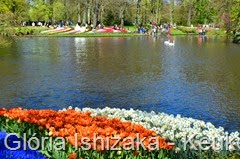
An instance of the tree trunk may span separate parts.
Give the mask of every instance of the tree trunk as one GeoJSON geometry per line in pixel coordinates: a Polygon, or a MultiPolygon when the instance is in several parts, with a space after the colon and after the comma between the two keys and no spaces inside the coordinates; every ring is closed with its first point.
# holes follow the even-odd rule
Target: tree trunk
{"type": "Polygon", "coordinates": [[[148,23],[147,22],[147,11],[148,5],[147,4],[147,0],[145,0],[145,5],[144,18],[144,24],[148,23]]]}
{"type": "Polygon", "coordinates": [[[159,23],[160,23],[160,1],[162,0],[158,0],[157,2],[156,15],[156,22],[159,23]]]}
{"type": "Polygon", "coordinates": [[[104,10],[104,6],[101,6],[100,14],[100,18],[101,26],[103,26],[103,16],[104,10]]]}
{"type": "Polygon", "coordinates": [[[97,25],[99,11],[99,0],[95,0],[94,3],[94,11],[93,15],[94,13],[93,18],[93,23],[94,29],[97,25]]]}
{"type": "MultiPolygon", "coordinates": [[[[66,20],[68,18],[67,11],[66,9],[64,12],[64,19],[66,20]]],[[[67,0],[64,0],[64,7],[67,8],[67,0]]]]}
{"type": "Polygon", "coordinates": [[[85,5],[84,7],[83,20],[83,24],[86,24],[87,18],[87,7],[85,5]]]}
{"type": "Polygon", "coordinates": [[[192,20],[192,14],[193,4],[193,0],[189,0],[188,9],[188,14],[187,25],[190,26],[191,26],[192,20]]]}
{"type": "Polygon", "coordinates": [[[46,4],[50,4],[50,0],[44,0],[45,5],[46,4]]]}
{"type": "Polygon", "coordinates": [[[141,20],[141,14],[140,16],[141,11],[141,7],[140,3],[141,5],[141,0],[137,0],[137,9],[136,22],[138,24],[138,26],[141,22],[140,18],[141,20]]]}
{"type": "Polygon", "coordinates": [[[191,1],[188,8],[188,16],[187,25],[190,26],[191,24],[191,18],[192,10],[191,1]]]}
{"type": "Polygon", "coordinates": [[[78,13],[78,22],[81,22],[81,14],[80,16],[81,5],[80,0],[76,1],[78,2],[77,7],[78,12],[77,10],[78,13]]]}
{"type": "Polygon", "coordinates": [[[174,0],[171,0],[170,3],[170,23],[173,24],[174,22],[174,0]]]}
{"type": "Polygon", "coordinates": [[[124,25],[124,20],[126,7],[126,3],[124,2],[120,7],[120,12],[118,13],[120,13],[119,17],[121,21],[121,24],[120,25],[122,29],[124,25]]]}
{"type": "Polygon", "coordinates": [[[87,21],[89,25],[91,22],[91,9],[90,4],[88,4],[87,9],[87,21]]]}

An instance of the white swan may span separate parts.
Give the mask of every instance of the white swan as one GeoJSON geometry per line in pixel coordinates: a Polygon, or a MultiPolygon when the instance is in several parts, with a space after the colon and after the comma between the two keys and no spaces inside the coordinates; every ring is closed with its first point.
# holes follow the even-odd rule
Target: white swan
{"type": "Polygon", "coordinates": [[[169,45],[170,41],[169,39],[168,41],[164,41],[164,43],[165,45],[169,45]]]}
{"type": "Polygon", "coordinates": [[[172,44],[170,41],[168,45],[170,46],[174,46],[175,45],[175,41],[173,40],[172,44]]]}

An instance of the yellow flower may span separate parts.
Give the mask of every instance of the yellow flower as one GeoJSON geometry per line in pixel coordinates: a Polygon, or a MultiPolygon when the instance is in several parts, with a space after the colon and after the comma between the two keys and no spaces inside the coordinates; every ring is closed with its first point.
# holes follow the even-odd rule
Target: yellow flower
{"type": "Polygon", "coordinates": [[[120,150],[116,152],[118,153],[116,154],[121,155],[122,151],[121,152],[120,150]]]}
{"type": "Polygon", "coordinates": [[[51,130],[49,133],[49,136],[52,136],[53,132],[51,130]]]}

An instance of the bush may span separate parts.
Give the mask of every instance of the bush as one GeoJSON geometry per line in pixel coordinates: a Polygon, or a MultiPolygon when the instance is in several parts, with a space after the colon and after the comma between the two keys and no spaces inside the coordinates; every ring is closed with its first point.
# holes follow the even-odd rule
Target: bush
{"type": "Polygon", "coordinates": [[[212,30],[208,30],[207,35],[220,36],[226,36],[226,34],[227,36],[226,31],[219,29],[210,29],[212,30]]]}
{"type": "Polygon", "coordinates": [[[171,31],[171,35],[185,35],[187,33],[185,33],[180,30],[176,29],[172,29],[171,31]]]}
{"type": "Polygon", "coordinates": [[[16,36],[27,35],[35,35],[40,33],[41,31],[48,30],[48,28],[40,27],[33,27],[29,26],[31,27],[1,27],[0,32],[0,34],[9,36],[18,35],[16,36]]]}
{"type": "Polygon", "coordinates": [[[190,34],[197,34],[198,33],[196,29],[197,28],[186,27],[182,26],[178,26],[177,29],[185,33],[190,34]]]}

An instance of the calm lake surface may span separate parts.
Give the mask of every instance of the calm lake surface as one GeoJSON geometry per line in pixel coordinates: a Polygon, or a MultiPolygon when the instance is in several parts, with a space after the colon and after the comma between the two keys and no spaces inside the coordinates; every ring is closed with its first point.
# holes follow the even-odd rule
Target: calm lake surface
{"type": "Polygon", "coordinates": [[[212,37],[205,39],[195,36],[171,37],[176,40],[174,47],[164,45],[164,41],[168,39],[160,36],[156,38],[150,37],[118,38],[73,38],[39,37],[29,38],[27,37],[15,39],[12,47],[6,48],[0,48],[0,107],[18,107],[42,109],[46,108],[57,109],[65,108],[71,105],[79,107],[90,107],[94,108],[101,107],[132,108],[147,111],[165,112],[171,114],[180,114],[184,116],[203,120],[207,122],[211,122],[217,126],[222,126],[229,131],[235,131],[240,130],[240,45],[232,44],[230,40],[212,37]]]}

